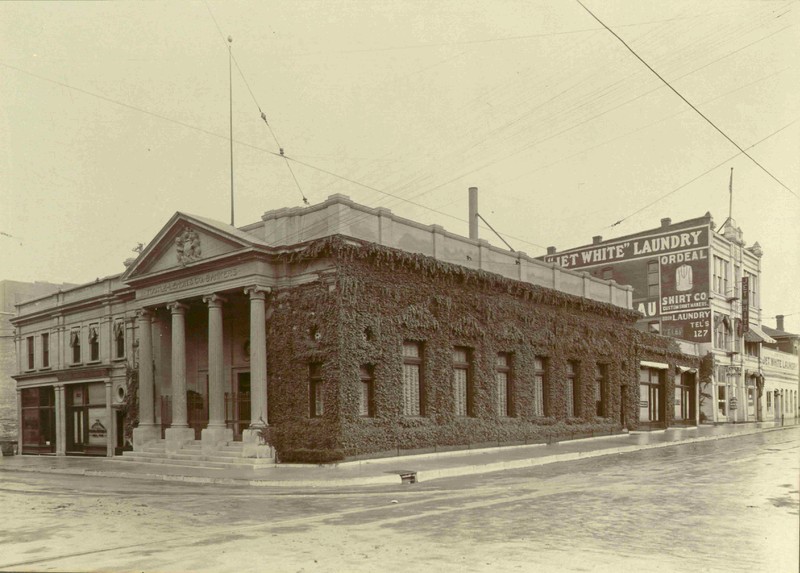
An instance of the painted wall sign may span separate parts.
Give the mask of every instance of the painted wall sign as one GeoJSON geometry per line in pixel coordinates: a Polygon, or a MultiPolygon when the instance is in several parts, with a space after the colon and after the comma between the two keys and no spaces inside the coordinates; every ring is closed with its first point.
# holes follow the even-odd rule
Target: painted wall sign
{"type": "Polygon", "coordinates": [[[673,337],[693,342],[706,342],[710,341],[711,333],[711,311],[707,309],[687,312],[682,312],[665,315],[661,317],[662,321],[662,334],[673,337]]]}
{"type": "Polygon", "coordinates": [[[661,256],[659,259],[661,280],[661,296],[659,301],[661,314],[709,307],[708,294],[709,287],[708,272],[708,249],[696,249],[691,251],[661,256]]]}
{"type": "Polygon", "coordinates": [[[543,258],[547,262],[556,262],[560,267],[573,269],[641,258],[652,258],[663,254],[689,250],[708,246],[708,227],[703,226],[660,235],[611,243],[598,246],[592,246],[577,250],[553,255],[548,255],[543,258]]]}
{"type": "Polygon", "coordinates": [[[762,347],[761,352],[761,366],[766,370],[780,371],[787,374],[798,375],[798,356],[773,350],[768,348],[762,347]]]}

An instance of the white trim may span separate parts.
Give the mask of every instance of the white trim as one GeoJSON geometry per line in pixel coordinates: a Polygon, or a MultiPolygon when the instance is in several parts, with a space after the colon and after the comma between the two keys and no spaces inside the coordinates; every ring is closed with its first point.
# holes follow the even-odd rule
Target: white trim
{"type": "Polygon", "coordinates": [[[688,372],[692,373],[696,373],[697,369],[696,368],[692,368],[678,365],[677,368],[680,372],[681,373],[688,372]]]}
{"type": "Polygon", "coordinates": [[[665,369],[669,369],[669,364],[665,363],[646,361],[640,361],[640,367],[645,368],[665,369]]]}

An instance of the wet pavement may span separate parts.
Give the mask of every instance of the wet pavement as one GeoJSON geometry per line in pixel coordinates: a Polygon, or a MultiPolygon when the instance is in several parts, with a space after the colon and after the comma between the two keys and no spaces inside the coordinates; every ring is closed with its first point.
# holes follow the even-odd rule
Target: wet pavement
{"type": "MultiPolygon", "coordinates": [[[[0,504],[5,518],[0,525],[0,571],[237,571],[258,569],[272,571],[685,571],[797,571],[800,515],[800,426],[781,429],[709,433],[704,438],[669,447],[654,447],[557,463],[409,483],[334,485],[330,487],[253,488],[243,481],[232,484],[113,479],[95,475],[14,471],[0,472],[0,504]]],[[[629,436],[639,446],[666,443],[655,434],[629,436]]]]}
{"type": "Polygon", "coordinates": [[[696,442],[711,441],[754,433],[776,431],[789,426],[771,422],[761,423],[711,425],[607,436],[554,443],[444,452],[420,455],[412,455],[327,465],[278,464],[260,469],[241,468],[227,469],[163,465],[125,461],[118,458],[100,458],[33,456],[0,457],[0,472],[13,471],[56,473],[109,477],[269,487],[341,487],[398,483],[410,476],[417,482],[463,475],[472,475],[624,453],[696,442]]]}

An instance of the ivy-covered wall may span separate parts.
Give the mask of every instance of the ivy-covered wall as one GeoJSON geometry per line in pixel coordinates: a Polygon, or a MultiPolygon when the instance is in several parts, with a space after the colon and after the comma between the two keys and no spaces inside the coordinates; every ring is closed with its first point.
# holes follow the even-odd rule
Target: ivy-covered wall
{"type": "Polygon", "coordinates": [[[301,267],[311,261],[328,260],[331,272],[313,283],[273,292],[268,313],[268,354],[270,437],[281,459],[313,461],[415,450],[533,442],[620,431],[624,423],[635,428],[638,417],[638,361],[659,359],[689,365],[691,358],[683,355],[666,339],[635,330],[636,312],[393,249],[331,237],[310,244],[304,251],[285,256],[286,267],[301,267]],[[403,416],[403,341],[422,343],[423,416],[403,416]],[[467,417],[455,415],[452,353],[454,345],[470,348],[473,413],[467,417]],[[499,352],[511,355],[511,410],[508,417],[497,414],[496,359],[499,352]],[[321,363],[325,411],[321,417],[310,417],[309,363],[321,363]],[[536,416],[534,410],[534,357],[546,359],[546,416],[536,416]],[[371,417],[359,415],[360,366],[369,366],[373,374],[374,400],[371,417]],[[574,418],[566,418],[566,361],[576,363],[579,389],[578,410],[574,418]],[[603,415],[596,416],[595,383],[597,364],[606,364],[608,379],[603,415]]]}

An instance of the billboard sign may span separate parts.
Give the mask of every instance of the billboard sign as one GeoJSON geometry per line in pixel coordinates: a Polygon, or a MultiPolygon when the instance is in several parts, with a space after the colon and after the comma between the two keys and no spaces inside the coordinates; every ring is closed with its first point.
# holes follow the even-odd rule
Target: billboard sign
{"type": "Polygon", "coordinates": [[[547,262],[553,262],[564,268],[575,269],[643,258],[652,258],[670,253],[675,253],[709,246],[709,227],[704,225],[699,227],[680,230],[658,235],[618,241],[611,241],[602,245],[595,245],[558,254],[548,255],[543,258],[547,262]]]}

